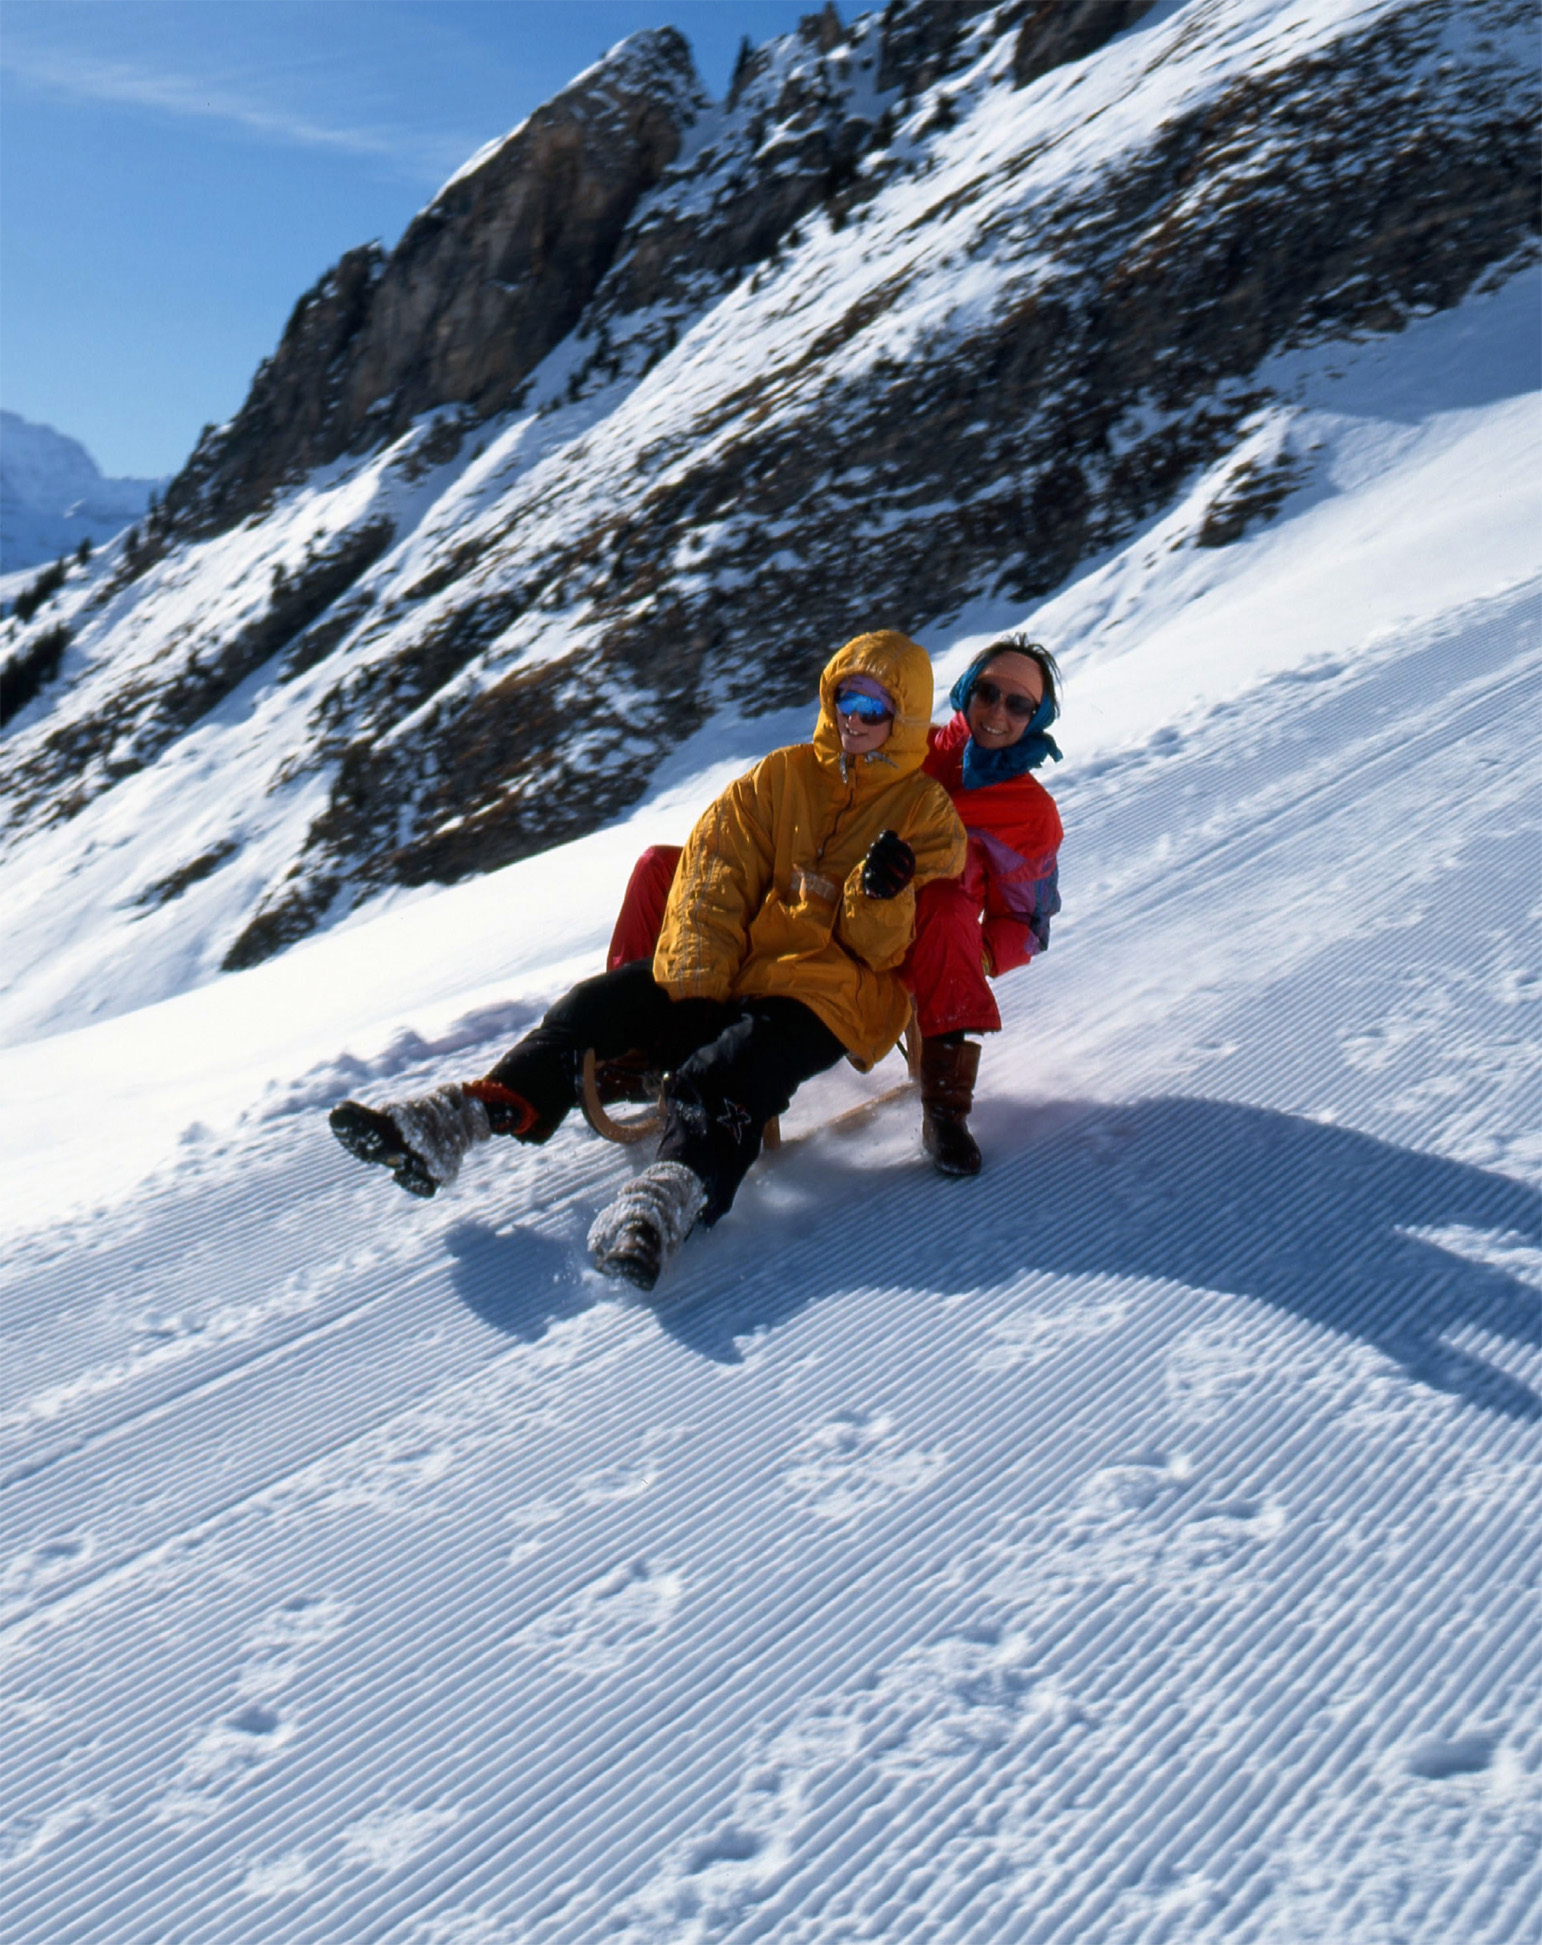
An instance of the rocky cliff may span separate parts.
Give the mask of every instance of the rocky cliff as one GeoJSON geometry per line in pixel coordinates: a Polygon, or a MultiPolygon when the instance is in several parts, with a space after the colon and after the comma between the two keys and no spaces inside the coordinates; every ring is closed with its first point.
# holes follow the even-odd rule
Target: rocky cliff
{"type": "Polygon", "coordinates": [[[237,418],[206,435],[137,551],[76,592],[63,679],[18,719],[2,748],[12,844],[89,808],[221,723],[232,789],[189,864],[244,875],[245,916],[219,947],[227,966],[248,965],[381,889],[474,873],[581,833],[633,802],[666,752],[714,707],[770,708],[804,697],[832,644],[880,621],[921,633],[982,593],[1029,604],[1224,461],[1192,544],[1226,545],[1308,476],[1270,361],[1308,340],[1386,331],[1510,271],[1535,248],[1537,197],[1533,8],[1516,0],[1190,1],[1147,9],[1139,0],[898,0],[846,27],[831,7],[741,60],[726,102],[706,102],[681,37],[667,30],[629,42],[450,182],[391,252],[354,251],[303,300],[237,418]]]}
{"type": "Polygon", "coordinates": [[[483,418],[518,406],[530,374],[579,321],[640,200],[679,152],[683,131],[705,103],[687,42],[667,29],[633,39],[465,166],[414,220],[388,257],[374,243],[349,253],[296,306],[276,352],[260,369],[242,411],[227,426],[209,430],[167,496],[167,541],[220,531],[268,503],[275,489],[344,454],[400,436],[422,413],[451,404],[483,418]]]}

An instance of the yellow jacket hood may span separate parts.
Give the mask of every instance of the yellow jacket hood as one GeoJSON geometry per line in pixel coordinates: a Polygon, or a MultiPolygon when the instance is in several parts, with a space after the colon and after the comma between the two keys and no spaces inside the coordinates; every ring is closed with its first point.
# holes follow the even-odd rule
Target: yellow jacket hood
{"type": "Polygon", "coordinates": [[[922,647],[897,630],[879,630],[850,639],[827,663],[820,680],[820,707],[813,742],[821,761],[839,768],[843,754],[833,703],[841,682],[856,673],[868,676],[880,683],[894,702],[896,713],[888,740],[863,762],[892,778],[919,769],[928,752],[927,733],[933,706],[933,679],[930,658],[922,647]]]}

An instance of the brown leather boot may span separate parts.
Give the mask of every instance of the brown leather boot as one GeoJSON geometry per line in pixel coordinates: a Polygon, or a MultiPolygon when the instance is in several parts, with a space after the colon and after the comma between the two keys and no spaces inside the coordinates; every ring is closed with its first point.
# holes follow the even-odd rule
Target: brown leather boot
{"type": "Polygon", "coordinates": [[[971,1176],[981,1171],[982,1155],[967,1125],[981,1051],[978,1042],[927,1038],[922,1043],[920,1069],[924,1145],[938,1171],[949,1176],[971,1176]]]}

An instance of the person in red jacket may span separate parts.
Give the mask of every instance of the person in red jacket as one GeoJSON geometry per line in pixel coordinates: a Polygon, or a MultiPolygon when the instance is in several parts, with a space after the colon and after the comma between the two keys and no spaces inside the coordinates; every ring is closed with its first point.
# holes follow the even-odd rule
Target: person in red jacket
{"type": "MultiPolygon", "coordinates": [[[[1060,671],[1045,646],[1013,634],[993,643],[974,659],[949,694],[956,713],[947,724],[930,727],[924,769],[946,788],[969,836],[966,868],[958,879],[931,881],[918,897],[915,940],[902,972],[914,996],[922,1041],[920,1067],[924,1145],[940,1173],[973,1176],[983,1163],[968,1123],[981,1053],[977,1035],[1000,1030],[1001,1019],[989,982],[1020,966],[1049,945],[1049,920],[1060,910],[1057,858],[1063,830],[1053,799],[1030,773],[1047,758],[1061,759],[1049,730],[1059,714],[1060,671]]],[[[680,852],[677,846],[653,846],[643,853],[634,867],[608,953],[609,968],[651,957],[680,852]]]]}
{"type": "Polygon", "coordinates": [[[964,874],[926,886],[918,902],[916,936],[904,972],[915,998],[922,1043],[920,1069],[924,1144],[940,1173],[973,1176],[981,1167],[981,1153],[967,1124],[981,1055],[977,1035],[1000,1030],[1000,1014],[988,982],[1020,966],[1049,945],[1049,921],[1060,909],[1057,858],[1064,830],[1052,798],[1031,773],[1048,758],[1061,759],[1049,730],[1059,714],[1059,670],[1044,646],[1016,634],[999,639],[974,659],[949,694],[956,713],[947,724],[931,728],[925,769],[947,789],[969,837],[964,874]]]}

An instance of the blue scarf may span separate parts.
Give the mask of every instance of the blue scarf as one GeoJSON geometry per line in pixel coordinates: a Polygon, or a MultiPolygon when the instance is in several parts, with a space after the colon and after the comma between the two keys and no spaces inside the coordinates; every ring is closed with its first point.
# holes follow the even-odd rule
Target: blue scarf
{"type": "MultiPolygon", "coordinates": [[[[1048,732],[1059,712],[1047,694],[1019,739],[1009,746],[991,750],[984,749],[971,734],[964,750],[962,765],[964,789],[972,790],[1009,780],[1039,767],[1048,757],[1057,762],[1062,760],[1062,752],[1048,732]]],[[[967,716],[969,702],[981,670],[971,667],[955,682],[949,697],[954,709],[967,716]]]]}

